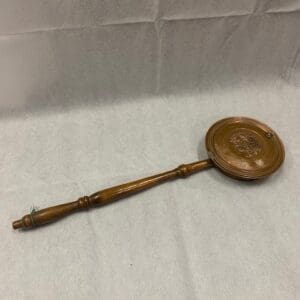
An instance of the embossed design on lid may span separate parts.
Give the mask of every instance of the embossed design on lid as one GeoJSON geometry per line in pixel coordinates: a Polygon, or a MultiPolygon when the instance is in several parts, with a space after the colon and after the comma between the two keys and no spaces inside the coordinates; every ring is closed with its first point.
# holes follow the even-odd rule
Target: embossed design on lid
{"type": "Polygon", "coordinates": [[[261,146],[254,135],[253,134],[235,133],[230,137],[229,141],[232,145],[235,151],[244,156],[249,158],[258,155],[261,151],[262,150],[261,146]]]}

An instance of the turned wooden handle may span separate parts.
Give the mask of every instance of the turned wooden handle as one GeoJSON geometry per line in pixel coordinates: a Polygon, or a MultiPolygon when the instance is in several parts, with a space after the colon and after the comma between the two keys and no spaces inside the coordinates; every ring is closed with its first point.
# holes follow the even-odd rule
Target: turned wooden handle
{"type": "Polygon", "coordinates": [[[81,210],[85,210],[97,206],[101,206],[115,201],[149,188],[171,179],[178,178],[183,178],[206,168],[213,166],[213,163],[209,159],[207,160],[199,161],[194,163],[181,165],[173,170],[138,180],[113,187],[100,191],[89,196],[85,196],[80,198],[76,201],[63,204],[39,210],[26,215],[19,220],[13,222],[13,229],[26,228],[30,228],[46,224],[57,220],[70,214],[81,210]]]}

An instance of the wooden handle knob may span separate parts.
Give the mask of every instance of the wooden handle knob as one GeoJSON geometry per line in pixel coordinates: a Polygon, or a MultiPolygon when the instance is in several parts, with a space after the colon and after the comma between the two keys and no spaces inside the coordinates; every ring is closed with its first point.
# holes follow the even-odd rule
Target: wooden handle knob
{"type": "Polygon", "coordinates": [[[85,197],[80,198],[76,201],[47,208],[38,211],[34,211],[24,216],[19,220],[13,222],[13,229],[26,228],[31,228],[49,223],[55,221],[72,213],[78,211],[89,208],[93,206],[91,199],[87,196],[83,196],[85,197]]]}

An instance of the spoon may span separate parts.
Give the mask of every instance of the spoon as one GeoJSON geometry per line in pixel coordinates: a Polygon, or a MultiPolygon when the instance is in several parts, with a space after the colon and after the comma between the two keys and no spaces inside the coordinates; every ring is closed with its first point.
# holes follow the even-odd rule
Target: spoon
{"type": "Polygon", "coordinates": [[[184,178],[197,172],[212,167],[216,167],[225,174],[236,179],[243,180],[251,180],[264,178],[272,174],[280,167],[284,160],[284,147],[278,135],[268,126],[256,120],[244,117],[230,117],[219,121],[213,124],[209,129],[206,135],[206,146],[208,155],[208,159],[187,164],[183,164],[173,170],[120,185],[102,190],[91,195],[82,197],[76,201],[54,206],[40,210],[33,209],[30,214],[26,215],[12,224],[14,229],[26,228],[27,229],[50,223],[77,211],[86,210],[90,208],[107,204],[126,197],[172,179],[179,178],[184,178]]]}

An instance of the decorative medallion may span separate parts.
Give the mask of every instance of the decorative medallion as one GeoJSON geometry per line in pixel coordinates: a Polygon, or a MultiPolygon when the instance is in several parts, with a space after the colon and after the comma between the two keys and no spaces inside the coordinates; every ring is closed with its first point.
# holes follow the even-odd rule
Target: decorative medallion
{"type": "Polygon", "coordinates": [[[250,158],[257,155],[261,152],[262,148],[258,141],[257,140],[254,135],[246,133],[242,133],[238,132],[240,133],[234,133],[229,140],[234,149],[238,154],[242,155],[247,158],[250,158]]]}

